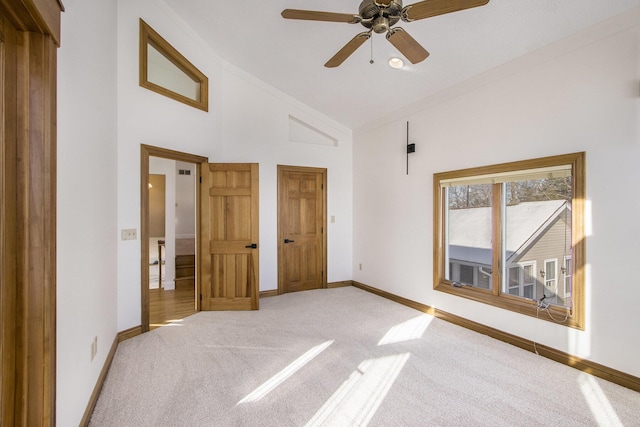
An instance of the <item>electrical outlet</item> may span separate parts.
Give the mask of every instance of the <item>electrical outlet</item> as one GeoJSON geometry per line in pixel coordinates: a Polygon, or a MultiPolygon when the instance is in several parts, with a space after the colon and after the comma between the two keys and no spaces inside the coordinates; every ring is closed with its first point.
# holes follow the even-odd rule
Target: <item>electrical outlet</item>
{"type": "Polygon", "coordinates": [[[91,344],[91,360],[92,362],[97,353],[97,336],[95,336],[91,344]]]}
{"type": "Polygon", "coordinates": [[[362,268],[362,263],[359,263],[359,270],[362,271],[363,267],[362,268]]]}
{"type": "Polygon", "coordinates": [[[137,231],[134,227],[134,229],[122,229],[121,232],[121,240],[136,240],[137,238],[137,231]]]}

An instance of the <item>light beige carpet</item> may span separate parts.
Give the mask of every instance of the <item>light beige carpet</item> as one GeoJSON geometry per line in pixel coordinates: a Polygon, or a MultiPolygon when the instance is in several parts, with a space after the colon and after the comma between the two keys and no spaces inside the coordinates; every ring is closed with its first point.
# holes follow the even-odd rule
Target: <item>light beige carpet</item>
{"type": "Polygon", "coordinates": [[[640,426],[640,394],[490,338],[351,287],[303,292],[262,299],[259,312],[201,312],[186,319],[178,326],[164,327],[120,343],[91,421],[91,426],[352,426],[640,426]]]}

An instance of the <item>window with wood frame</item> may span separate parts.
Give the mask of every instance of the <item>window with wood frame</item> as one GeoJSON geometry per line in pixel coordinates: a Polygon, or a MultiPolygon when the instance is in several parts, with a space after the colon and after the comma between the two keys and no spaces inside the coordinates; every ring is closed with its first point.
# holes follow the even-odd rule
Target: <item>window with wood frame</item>
{"type": "Polygon", "coordinates": [[[434,289],[520,313],[578,328],[584,330],[585,235],[585,153],[570,154],[475,168],[434,174],[434,289]]]}
{"type": "Polygon", "coordinates": [[[175,100],[208,112],[208,78],[168,42],[140,18],[139,81],[140,86],[175,100]]]}

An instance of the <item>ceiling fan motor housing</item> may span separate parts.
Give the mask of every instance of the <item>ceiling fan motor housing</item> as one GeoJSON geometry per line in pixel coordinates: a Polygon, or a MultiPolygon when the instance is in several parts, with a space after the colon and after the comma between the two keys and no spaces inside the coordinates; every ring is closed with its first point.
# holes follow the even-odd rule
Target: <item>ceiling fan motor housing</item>
{"type": "Polygon", "coordinates": [[[362,19],[362,25],[372,30],[376,33],[383,33],[387,31],[400,20],[403,5],[401,0],[394,0],[390,1],[388,6],[380,5],[376,4],[376,0],[363,0],[359,7],[359,15],[362,19]]]}

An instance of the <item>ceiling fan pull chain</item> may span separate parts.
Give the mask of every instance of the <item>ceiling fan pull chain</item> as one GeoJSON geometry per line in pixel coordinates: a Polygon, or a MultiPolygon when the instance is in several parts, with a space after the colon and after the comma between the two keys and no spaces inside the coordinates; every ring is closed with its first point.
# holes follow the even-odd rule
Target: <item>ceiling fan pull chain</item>
{"type": "Polygon", "coordinates": [[[373,37],[370,37],[371,54],[370,59],[370,64],[374,64],[373,53],[373,37]]]}

